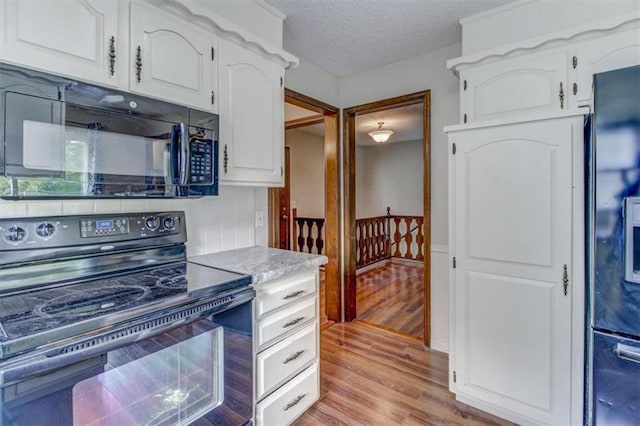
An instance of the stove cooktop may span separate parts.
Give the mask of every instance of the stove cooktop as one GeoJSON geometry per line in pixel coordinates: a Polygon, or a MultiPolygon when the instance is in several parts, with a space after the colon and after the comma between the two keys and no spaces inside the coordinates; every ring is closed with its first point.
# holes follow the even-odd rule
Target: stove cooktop
{"type": "Polygon", "coordinates": [[[251,284],[250,276],[185,262],[105,277],[48,288],[39,288],[6,295],[0,298],[0,350],[9,342],[28,339],[34,336],[42,337],[33,341],[33,346],[70,337],[106,325],[112,325],[111,320],[118,322],[139,316],[141,308],[150,313],[156,305],[158,309],[200,298],[223,293],[251,284]]]}

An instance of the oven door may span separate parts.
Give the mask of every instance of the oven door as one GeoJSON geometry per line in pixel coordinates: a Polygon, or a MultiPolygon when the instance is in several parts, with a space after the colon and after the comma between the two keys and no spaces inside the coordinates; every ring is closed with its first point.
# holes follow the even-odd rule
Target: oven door
{"type": "Polygon", "coordinates": [[[2,387],[2,414],[1,425],[87,425],[91,424],[136,425],[187,425],[200,418],[212,424],[242,425],[251,422],[253,397],[253,375],[251,321],[251,300],[222,313],[184,325],[158,335],[42,375],[29,377],[2,387]]]}

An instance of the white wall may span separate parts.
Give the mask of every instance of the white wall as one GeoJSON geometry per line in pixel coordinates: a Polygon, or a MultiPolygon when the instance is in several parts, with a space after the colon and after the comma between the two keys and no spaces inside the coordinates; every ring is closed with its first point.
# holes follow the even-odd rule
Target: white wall
{"type": "Polygon", "coordinates": [[[423,146],[421,141],[407,141],[358,147],[356,151],[356,218],[371,217],[385,215],[387,206],[391,207],[391,213],[397,215],[423,216],[423,146]]]}
{"type": "Polygon", "coordinates": [[[462,38],[462,53],[466,55],[557,32],[607,18],[633,13],[640,14],[640,1],[636,0],[521,0],[460,20],[463,25],[462,38]]]}
{"type": "Polygon", "coordinates": [[[299,129],[292,129],[285,132],[285,144],[290,147],[290,165],[291,187],[290,198],[292,206],[294,202],[297,209],[297,214],[301,217],[324,218],[325,213],[324,188],[324,137],[312,134],[299,129]]]}
{"type": "Polygon", "coordinates": [[[340,81],[338,77],[324,70],[303,58],[300,58],[300,65],[296,68],[286,70],[284,79],[286,88],[290,89],[326,103],[335,107],[340,107],[340,97],[339,93],[340,81]]]}
{"type": "Polygon", "coordinates": [[[267,211],[267,198],[266,189],[239,187],[220,187],[220,196],[196,199],[164,200],[114,200],[14,201],[0,200],[0,218],[31,216],[67,215],[80,214],[162,211],[176,210],[185,211],[188,237],[187,252],[189,256],[254,245],[266,245],[266,227],[255,228],[255,210],[267,211]]]}

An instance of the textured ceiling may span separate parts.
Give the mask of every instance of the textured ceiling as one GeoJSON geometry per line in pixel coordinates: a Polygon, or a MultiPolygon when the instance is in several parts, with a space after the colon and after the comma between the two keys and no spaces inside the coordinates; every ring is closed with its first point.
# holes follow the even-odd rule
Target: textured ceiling
{"type": "Polygon", "coordinates": [[[514,1],[510,0],[265,0],[287,15],[284,25],[284,49],[340,77],[388,64],[449,45],[462,40],[459,19],[514,1]]]}

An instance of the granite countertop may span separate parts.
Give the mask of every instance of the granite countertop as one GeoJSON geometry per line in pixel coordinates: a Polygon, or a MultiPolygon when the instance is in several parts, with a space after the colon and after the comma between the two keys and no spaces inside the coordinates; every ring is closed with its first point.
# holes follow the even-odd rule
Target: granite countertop
{"type": "Polygon", "coordinates": [[[285,275],[318,267],[327,263],[329,259],[325,256],[284,250],[259,246],[250,247],[191,257],[187,260],[191,262],[235,272],[251,275],[253,284],[257,284],[273,280],[285,275]]]}

